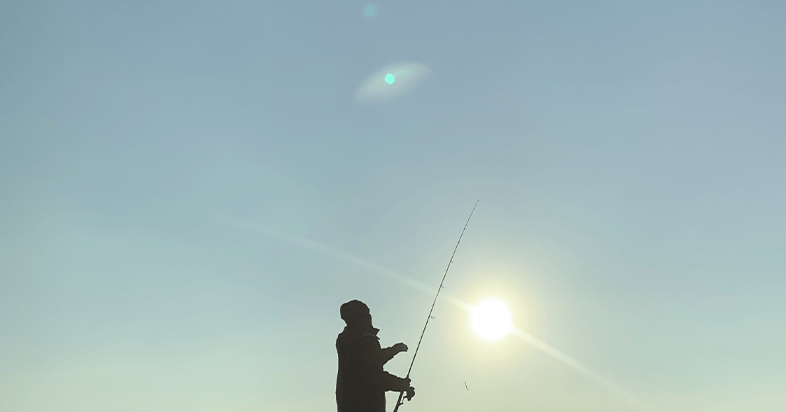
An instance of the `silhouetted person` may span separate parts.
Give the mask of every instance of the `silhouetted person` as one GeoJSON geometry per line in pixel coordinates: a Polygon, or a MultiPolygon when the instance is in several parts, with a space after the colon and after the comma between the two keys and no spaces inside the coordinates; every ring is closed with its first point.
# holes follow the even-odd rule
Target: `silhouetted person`
{"type": "Polygon", "coordinates": [[[338,371],[336,387],[337,412],[385,412],[385,391],[406,392],[408,400],[415,394],[409,378],[399,378],[383,370],[383,365],[397,354],[409,350],[404,343],[399,343],[387,348],[381,348],[377,334],[380,330],[373,327],[369,308],[361,301],[353,300],[343,304],[340,309],[341,317],[347,325],[335,341],[338,354],[338,371]]]}

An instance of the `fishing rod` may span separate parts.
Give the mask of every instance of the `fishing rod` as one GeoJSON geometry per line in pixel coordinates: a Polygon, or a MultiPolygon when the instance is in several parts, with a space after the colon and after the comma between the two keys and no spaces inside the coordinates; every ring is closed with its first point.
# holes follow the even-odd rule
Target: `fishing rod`
{"type": "MultiPolygon", "coordinates": [[[[407,380],[409,377],[422,340],[430,319],[432,319],[432,313],[436,302],[440,292],[443,287],[443,284],[458,247],[471,217],[479,201],[477,200],[467,220],[452,254],[442,279],[431,307],[426,321],[419,340],[406,376],[407,380]]],[[[403,399],[404,392],[400,392],[396,405],[393,412],[397,412],[400,406],[403,405],[403,399]]],[[[406,400],[410,400],[409,396],[406,400]]]]}

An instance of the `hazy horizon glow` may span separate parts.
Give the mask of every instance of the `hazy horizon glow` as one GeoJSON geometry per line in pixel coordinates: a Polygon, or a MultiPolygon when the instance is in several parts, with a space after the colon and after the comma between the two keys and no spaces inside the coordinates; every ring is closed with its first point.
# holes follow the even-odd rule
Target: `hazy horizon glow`
{"type": "MultiPolygon", "coordinates": [[[[484,299],[477,305],[472,305],[443,291],[439,296],[467,313],[472,325],[484,340],[492,342],[500,339],[509,333],[523,340],[537,349],[588,377],[645,411],[653,411],[657,410],[567,355],[520,329],[512,325],[510,314],[502,302],[497,299],[484,299]],[[495,324],[488,326],[488,321],[495,324]]],[[[436,289],[431,289],[425,284],[400,274],[393,270],[376,264],[353,254],[341,251],[326,245],[291,234],[266,228],[243,219],[226,216],[219,216],[220,220],[230,223],[237,228],[249,230],[327,255],[331,257],[343,260],[400,283],[425,294],[432,295],[436,293],[436,289]]]]}

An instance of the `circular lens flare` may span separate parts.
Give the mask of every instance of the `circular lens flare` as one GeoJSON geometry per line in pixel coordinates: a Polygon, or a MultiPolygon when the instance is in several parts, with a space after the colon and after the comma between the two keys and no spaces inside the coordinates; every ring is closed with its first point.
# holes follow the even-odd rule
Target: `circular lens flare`
{"type": "Polygon", "coordinates": [[[512,329],[512,318],[510,312],[504,303],[496,299],[488,299],[481,302],[473,308],[470,314],[470,321],[473,329],[482,339],[490,341],[495,341],[500,339],[507,335],[512,329]]]}
{"type": "Polygon", "coordinates": [[[377,9],[376,5],[372,4],[367,4],[364,8],[364,13],[366,17],[374,17],[377,13],[377,9]]]}

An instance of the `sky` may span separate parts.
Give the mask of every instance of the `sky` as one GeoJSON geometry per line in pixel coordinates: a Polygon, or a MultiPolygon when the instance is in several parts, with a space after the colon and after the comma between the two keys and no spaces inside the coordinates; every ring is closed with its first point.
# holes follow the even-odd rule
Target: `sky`
{"type": "Polygon", "coordinates": [[[336,337],[343,327],[338,306],[354,298],[368,303],[383,346],[405,341],[411,349],[386,364],[391,373],[404,376],[439,283],[472,206],[480,199],[453,261],[410,376],[418,395],[400,411],[679,412],[786,412],[786,187],[786,3],[778,1],[381,1],[374,4],[350,1],[6,1],[0,10],[0,411],[310,412],[335,410],[336,337]],[[482,340],[473,332],[465,309],[485,298],[501,299],[510,307],[516,332],[495,343],[482,340]],[[379,91],[379,100],[358,98],[365,81],[390,67],[423,68],[396,78],[406,92],[379,91]]]}

